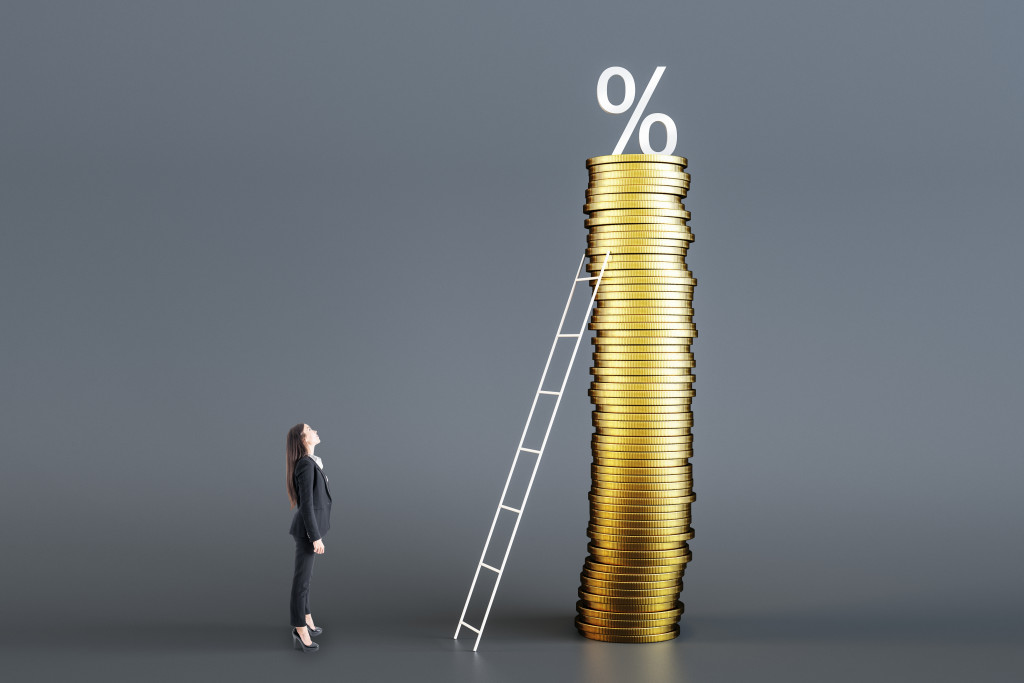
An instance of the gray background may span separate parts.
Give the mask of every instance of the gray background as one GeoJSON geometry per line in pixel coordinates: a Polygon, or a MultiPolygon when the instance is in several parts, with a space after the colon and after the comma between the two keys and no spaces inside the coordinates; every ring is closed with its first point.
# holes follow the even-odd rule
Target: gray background
{"type": "Polygon", "coordinates": [[[1021,215],[1024,9],[1011,2],[426,3],[256,2],[4,2],[0,29],[0,248],[4,469],[0,482],[2,669],[16,674],[211,679],[233,673],[278,680],[296,668],[359,680],[663,680],[686,681],[1003,680],[1020,667],[1021,552],[1021,215]],[[631,68],[641,90],[656,65],[669,67],[647,110],[673,116],[690,166],[698,329],[693,562],[687,570],[682,638],[649,647],[589,643],[570,625],[586,540],[590,417],[584,343],[479,654],[449,639],[584,242],[585,158],[610,152],[626,120],[599,111],[593,87],[608,65],[631,68]],[[315,658],[288,649],[287,594],[293,553],[282,464],[285,430],[302,420],[316,426],[336,505],[326,554],[317,560],[311,595],[314,614],[327,629],[315,658]]]}

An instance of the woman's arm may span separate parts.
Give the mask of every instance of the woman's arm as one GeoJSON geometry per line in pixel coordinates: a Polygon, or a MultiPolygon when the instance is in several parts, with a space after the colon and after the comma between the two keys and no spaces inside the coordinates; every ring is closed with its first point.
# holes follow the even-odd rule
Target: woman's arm
{"type": "Polygon", "coordinates": [[[316,466],[311,459],[304,457],[298,460],[295,466],[295,477],[297,490],[299,497],[299,506],[301,515],[310,541],[316,542],[322,538],[314,516],[312,502],[312,490],[315,473],[312,468],[316,466]]]}

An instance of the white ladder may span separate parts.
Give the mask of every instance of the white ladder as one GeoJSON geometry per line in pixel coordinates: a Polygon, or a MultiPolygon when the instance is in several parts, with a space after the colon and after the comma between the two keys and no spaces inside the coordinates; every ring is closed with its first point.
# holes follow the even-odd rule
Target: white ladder
{"type": "Polygon", "coordinates": [[[610,253],[606,251],[600,274],[590,277],[581,277],[586,253],[580,262],[553,342],[518,446],[485,542],[454,637],[457,639],[463,626],[477,634],[473,650],[477,650],[514,540],[560,403],[581,340],[592,310],[610,253]],[[497,574],[484,615],[478,628],[464,621],[479,578],[481,569],[486,569],[497,574]],[[524,448],[523,444],[532,421],[540,395],[556,395],[556,401],[539,449],[524,448]],[[500,566],[496,567],[484,562],[500,514],[504,510],[515,515],[515,522],[500,566]],[[522,451],[536,455],[529,482],[519,508],[506,505],[506,496],[522,451]],[[552,358],[560,339],[575,338],[575,344],[559,390],[553,391],[543,389],[552,358]],[[563,333],[563,326],[578,283],[594,281],[593,292],[577,333],[563,333]]]}

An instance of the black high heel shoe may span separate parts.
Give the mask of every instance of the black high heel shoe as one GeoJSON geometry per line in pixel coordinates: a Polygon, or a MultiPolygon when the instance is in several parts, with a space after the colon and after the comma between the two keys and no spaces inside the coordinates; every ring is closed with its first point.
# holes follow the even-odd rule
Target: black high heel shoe
{"type": "Polygon", "coordinates": [[[311,637],[316,637],[322,635],[323,629],[319,627],[311,627],[307,624],[306,628],[311,637]]]}
{"type": "Polygon", "coordinates": [[[305,653],[318,651],[319,645],[311,640],[311,645],[307,646],[303,643],[297,632],[297,629],[293,628],[293,643],[294,649],[301,650],[305,653]]]}

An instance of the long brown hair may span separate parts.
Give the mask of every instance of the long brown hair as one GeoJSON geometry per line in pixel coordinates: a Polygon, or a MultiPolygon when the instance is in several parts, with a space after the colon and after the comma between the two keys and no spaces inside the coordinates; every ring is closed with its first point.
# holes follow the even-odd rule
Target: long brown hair
{"type": "Polygon", "coordinates": [[[293,479],[293,475],[296,462],[305,455],[306,449],[302,435],[305,427],[305,423],[299,423],[291,428],[288,432],[286,440],[286,484],[288,496],[290,504],[290,508],[294,508],[298,503],[298,498],[293,479]]]}

